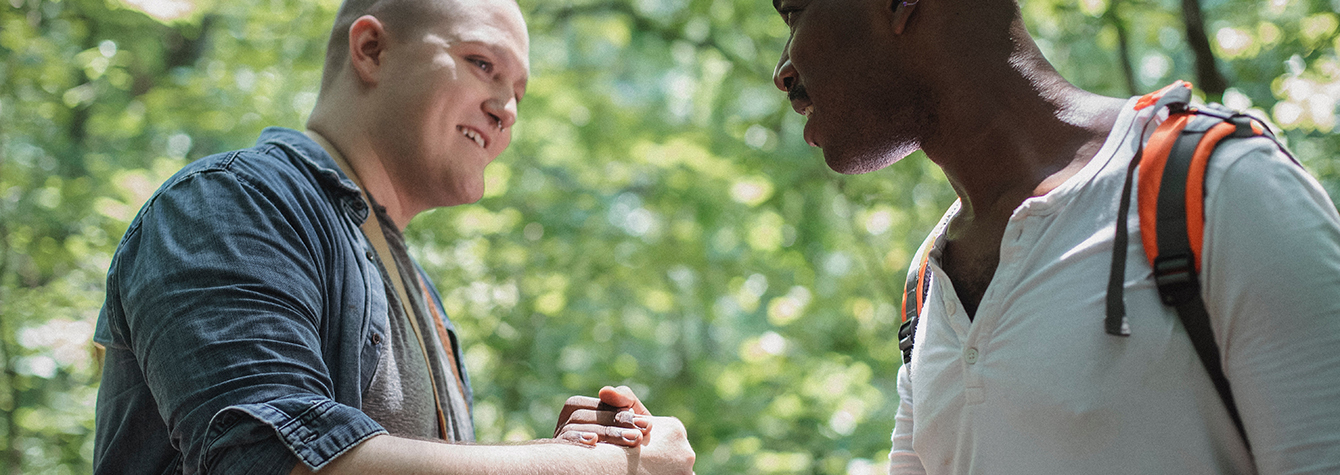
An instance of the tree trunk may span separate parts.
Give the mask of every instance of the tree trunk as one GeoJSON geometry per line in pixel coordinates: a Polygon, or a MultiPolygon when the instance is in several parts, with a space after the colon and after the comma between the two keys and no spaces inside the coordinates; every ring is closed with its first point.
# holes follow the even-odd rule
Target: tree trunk
{"type": "Polygon", "coordinates": [[[1217,69],[1216,60],[1212,51],[1204,25],[1201,8],[1198,0],[1182,0],[1182,6],[1187,35],[1187,41],[1195,56],[1197,85],[1207,94],[1209,101],[1220,101],[1227,87],[1226,81],[1217,69]]]}
{"type": "Polygon", "coordinates": [[[1129,34],[1124,21],[1118,13],[1118,8],[1121,0],[1112,0],[1105,16],[1111,25],[1115,28],[1118,39],[1118,48],[1119,60],[1128,94],[1133,96],[1142,94],[1136,82],[1131,55],[1129,34]]]}

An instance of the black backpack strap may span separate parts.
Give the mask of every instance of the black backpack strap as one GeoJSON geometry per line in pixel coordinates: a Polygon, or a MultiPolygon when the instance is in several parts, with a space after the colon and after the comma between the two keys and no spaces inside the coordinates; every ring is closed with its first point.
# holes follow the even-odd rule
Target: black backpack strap
{"type": "MultiPolygon", "coordinates": [[[[1142,161],[1147,148],[1156,162],[1165,159],[1173,142],[1185,123],[1170,117],[1157,127],[1154,133],[1148,141],[1142,140],[1128,167],[1119,204],[1115,230],[1113,254],[1108,286],[1106,291],[1105,332],[1115,336],[1131,336],[1124,303],[1124,283],[1129,235],[1127,221],[1130,205],[1133,181],[1137,167],[1142,161]]],[[[1166,107],[1170,114],[1184,112],[1189,105],[1191,98],[1191,85],[1182,81],[1177,81],[1172,84],[1138,99],[1134,109],[1138,110],[1153,106],[1155,113],[1166,107]]],[[[1142,129],[1141,138],[1148,130],[1151,121],[1142,129]]]]}
{"type": "Polygon", "coordinates": [[[1250,451],[1250,445],[1228,381],[1223,371],[1221,356],[1200,291],[1199,273],[1204,224],[1204,180],[1210,154],[1224,138],[1262,136],[1275,139],[1262,122],[1218,105],[1195,108],[1189,106],[1190,85],[1180,82],[1141,99],[1136,107],[1168,107],[1170,115],[1140,147],[1129,167],[1119,209],[1112,268],[1108,288],[1106,330],[1113,335],[1129,335],[1122,298],[1127,243],[1126,218],[1130,203],[1132,178],[1138,164],[1141,189],[1139,195],[1142,241],[1153,271],[1161,302],[1175,308],[1192,344],[1242,439],[1250,451]]]}
{"type": "Polygon", "coordinates": [[[1158,243],[1158,254],[1153,263],[1154,277],[1162,302],[1175,308],[1193,346],[1245,444],[1250,445],[1228,381],[1221,366],[1221,352],[1215,340],[1208,313],[1200,292],[1201,288],[1198,275],[1199,256],[1193,252],[1188,234],[1186,196],[1193,158],[1207,131],[1212,127],[1226,122],[1222,117],[1202,115],[1193,119],[1177,139],[1166,161],[1157,200],[1157,214],[1156,239],[1158,243]]]}
{"type": "Polygon", "coordinates": [[[903,321],[898,332],[899,340],[899,348],[902,353],[904,365],[910,364],[914,345],[915,334],[925,297],[929,289],[931,273],[928,265],[929,261],[929,254],[938,238],[944,231],[952,217],[956,215],[960,206],[960,202],[956,201],[936,226],[928,235],[917,252],[917,258],[910,264],[904,291],[902,305],[903,321]]]}
{"type": "Polygon", "coordinates": [[[926,265],[926,260],[923,258],[913,263],[912,267],[909,272],[903,298],[903,322],[900,326],[898,334],[899,338],[899,348],[902,354],[904,364],[910,364],[914,345],[914,339],[922,302],[929,286],[929,272],[926,265]]]}

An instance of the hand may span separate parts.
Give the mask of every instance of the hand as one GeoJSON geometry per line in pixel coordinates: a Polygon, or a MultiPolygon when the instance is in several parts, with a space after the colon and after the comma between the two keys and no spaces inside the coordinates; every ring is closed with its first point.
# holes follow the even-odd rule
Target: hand
{"type": "Polygon", "coordinates": [[[635,447],[643,443],[652,426],[652,418],[650,413],[631,390],[626,385],[617,388],[606,386],[600,390],[599,398],[580,396],[574,396],[568,399],[560,413],[554,438],[589,445],[601,442],[630,447],[635,447]]]}
{"type": "Polygon", "coordinates": [[[644,446],[630,450],[638,452],[636,473],[640,475],[688,475],[693,473],[693,467],[696,456],[688,441],[684,425],[675,417],[655,417],[656,432],[645,437],[644,446]]]}

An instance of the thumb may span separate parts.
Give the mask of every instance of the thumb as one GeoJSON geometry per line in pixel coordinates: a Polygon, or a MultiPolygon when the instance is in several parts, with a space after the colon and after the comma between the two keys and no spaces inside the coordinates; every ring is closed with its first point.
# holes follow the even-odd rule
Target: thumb
{"type": "Polygon", "coordinates": [[[631,408],[635,414],[644,415],[652,415],[642,403],[630,388],[626,386],[613,387],[609,386],[605,386],[599,392],[599,397],[602,403],[619,408],[631,408]]]}

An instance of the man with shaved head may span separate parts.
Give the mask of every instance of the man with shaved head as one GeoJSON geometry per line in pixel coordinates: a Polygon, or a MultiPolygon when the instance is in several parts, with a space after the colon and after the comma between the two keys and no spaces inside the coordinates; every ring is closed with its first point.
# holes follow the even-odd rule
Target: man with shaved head
{"type": "MultiPolygon", "coordinates": [[[[1190,89],[1177,85],[1160,95],[1126,99],[1099,96],[1070,84],[1050,65],[1028,33],[1016,0],[771,0],[791,32],[773,78],[806,120],[803,139],[822,150],[827,165],[839,173],[871,173],[920,150],[942,170],[958,198],[910,264],[905,314],[918,317],[903,342],[910,344],[897,377],[899,401],[890,454],[891,474],[1159,474],[1340,473],[1340,267],[1340,216],[1324,190],[1276,144],[1239,124],[1240,138],[1223,139],[1209,160],[1201,197],[1187,184],[1186,201],[1205,204],[1199,265],[1180,274],[1155,272],[1146,257],[1135,200],[1144,190],[1127,187],[1151,133],[1169,116],[1164,99],[1191,98],[1190,89]],[[1187,290],[1173,302],[1203,301],[1209,327],[1195,343],[1179,317],[1184,304],[1164,305],[1158,286],[1187,290]],[[1219,357],[1202,360],[1198,350],[1207,339],[1218,345],[1219,357]],[[1220,367],[1227,382],[1223,394],[1210,366],[1220,367]]],[[[1157,226],[1190,227],[1189,220],[1159,221],[1157,226]]]]}
{"type": "Polygon", "coordinates": [[[305,131],[266,128],[255,147],[207,157],[185,167],[157,191],[130,226],[112,262],[95,340],[107,350],[98,401],[94,468],[97,473],[214,473],[691,474],[694,456],[679,420],[652,416],[627,388],[604,388],[598,397],[572,397],[563,409],[554,441],[506,446],[474,445],[469,381],[456,333],[429,278],[407,253],[402,231],[414,216],[429,209],[472,203],[482,198],[484,168],[508,146],[529,73],[526,25],[514,0],[349,0],[341,7],[333,29],[318,101],[305,131]]]}

